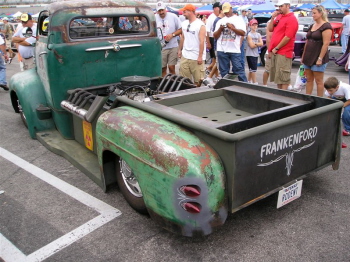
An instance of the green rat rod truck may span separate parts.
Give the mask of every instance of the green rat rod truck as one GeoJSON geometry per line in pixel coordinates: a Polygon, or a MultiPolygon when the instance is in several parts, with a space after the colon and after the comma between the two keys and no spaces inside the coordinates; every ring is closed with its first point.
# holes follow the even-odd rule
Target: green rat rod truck
{"type": "Polygon", "coordinates": [[[196,89],[190,80],[176,75],[171,75],[161,78],[161,43],[153,12],[150,8],[137,2],[108,1],[60,1],[49,5],[38,17],[38,38],[35,49],[36,68],[19,73],[13,76],[10,82],[10,95],[15,112],[20,114],[32,138],[37,139],[49,149],[67,159],[105,190],[116,181],[126,201],[137,211],[149,214],[155,221],[168,230],[187,236],[210,234],[214,227],[224,223],[229,213],[233,213],[267,196],[279,191],[278,208],[299,197],[301,193],[302,179],[310,172],[332,165],[334,169],[338,169],[340,153],[340,121],[342,102],[237,82],[229,75],[216,84],[214,88],[202,87],[196,89]]]}

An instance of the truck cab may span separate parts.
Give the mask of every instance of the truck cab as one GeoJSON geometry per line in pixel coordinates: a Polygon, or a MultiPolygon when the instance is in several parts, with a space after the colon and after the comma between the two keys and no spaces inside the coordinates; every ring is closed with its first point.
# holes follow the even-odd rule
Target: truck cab
{"type": "Polygon", "coordinates": [[[12,90],[11,95],[12,103],[16,111],[20,111],[26,121],[30,134],[34,139],[36,131],[54,127],[66,138],[74,139],[73,129],[71,125],[71,115],[60,107],[61,100],[66,99],[68,90],[79,88],[87,88],[118,83],[122,77],[140,75],[148,77],[161,77],[161,49],[160,42],[156,34],[155,19],[151,8],[136,2],[121,3],[116,1],[107,1],[102,4],[98,2],[63,1],[54,3],[48,6],[47,10],[42,11],[38,19],[38,37],[35,49],[35,56],[36,68],[16,75],[11,81],[12,90]],[[37,102],[30,106],[23,101],[29,97],[37,102]],[[38,114],[42,118],[51,114],[50,119],[36,120],[38,114]],[[25,84],[22,79],[26,79],[25,84]]]}

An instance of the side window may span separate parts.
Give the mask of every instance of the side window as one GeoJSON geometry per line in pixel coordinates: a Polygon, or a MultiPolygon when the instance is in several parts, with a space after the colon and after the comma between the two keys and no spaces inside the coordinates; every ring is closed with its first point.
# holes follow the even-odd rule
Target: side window
{"type": "Polygon", "coordinates": [[[102,17],[78,17],[71,20],[69,24],[69,32],[70,38],[74,39],[89,38],[108,37],[112,36],[130,34],[149,34],[149,22],[146,16],[134,16],[124,16],[102,17]]]}

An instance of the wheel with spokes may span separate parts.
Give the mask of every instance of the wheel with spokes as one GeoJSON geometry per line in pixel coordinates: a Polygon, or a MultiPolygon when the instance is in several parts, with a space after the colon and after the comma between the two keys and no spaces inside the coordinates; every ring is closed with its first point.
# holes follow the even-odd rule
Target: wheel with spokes
{"type": "Polygon", "coordinates": [[[142,192],[136,177],[133,172],[130,166],[121,158],[120,158],[118,163],[119,167],[117,170],[117,180],[120,190],[124,197],[131,207],[140,213],[147,214],[147,209],[145,205],[142,192]]]}

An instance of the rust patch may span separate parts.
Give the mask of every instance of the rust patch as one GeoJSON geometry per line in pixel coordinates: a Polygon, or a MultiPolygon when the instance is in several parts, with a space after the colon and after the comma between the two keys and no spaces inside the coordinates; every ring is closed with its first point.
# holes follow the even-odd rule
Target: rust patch
{"type": "Polygon", "coordinates": [[[53,51],[56,59],[57,59],[60,64],[63,64],[63,56],[59,54],[58,53],[55,49],[53,51]]]}

